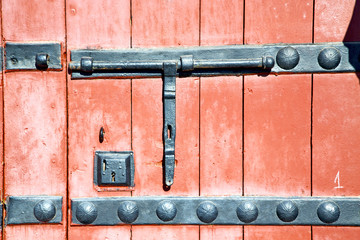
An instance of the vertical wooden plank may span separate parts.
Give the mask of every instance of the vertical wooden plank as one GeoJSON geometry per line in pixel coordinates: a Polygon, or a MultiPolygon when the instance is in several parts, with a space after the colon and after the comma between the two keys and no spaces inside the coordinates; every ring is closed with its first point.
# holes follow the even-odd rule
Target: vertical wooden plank
{"type": "MultiPolygon", "coordinates": [[[[201,78],[200,101],[200,195],[204,196],[209,195],[242,195],[242,81],[243,77],[218,77],[212,78],[201,78]]],[[[243,1],[225,0],[227,1],[213,0],[211,1],[201,1],[201,29],[200,36],[202,45],[243,44],[243,1]]],[[[243,226],[200,226],[200,239],[242,239],[243,226]]]]}
{"type": "MultiPolygon", "coordinates": [[[[60,72],[27,72],[23,71],[4,73],[4,87],[5,143],[5,195],[56,195],[63,196],[63,219],[62,224],[54,225],[25,225],[13,226],[9,225],[4,228],[5,239],[64,239],[66,235],[66,147],[66,91],[65,68],[60,72]]],[[[65,14],[63,1],[46,1],[4,0],[2,4],[3,20],[3,37],[5,41],[59,41],[65,48],[65,14]]]]}
{"type": "MultiPolygon", "coordinates": [[[[141,79],[133,80],[132,90],[133,140],[133,146],[135,158],[135,189],[132,195],[186,195],[197,196],[199,192],[199,94],[199,81],[195,78],[176,79],[176,163],[174,183],[169,191],[164,191],[162,184],[162,165],[163,151],[162,132],[163,116],[162,93],[162,79],[141,79]]],[[[179,1],[147,0],[132,1],[132,39],[133,47],[152,47],[186,45],[198,45],[199,37],[199,2],[190,0],[179,1]]],[[[132,239],[198,239],[199,231],[199,226],[132,226],[132,239]]]]}
{"type": "MultiPolygon", "coordinates": [[[[313,195],[318,196],[358,196],[360,193],[360,188],[356,181],[360,167],[358,160],[360,152],[359,148],[360,140],[360,78],[359,74],[328,74],[322,75],[314,74],[313,87],[313,195]]],[[[315,21],[314,38],[315,42],[340,41],[359,41],[360,21],[359,10],[360,12],[360,2],[355,0],[336,1],[322,0],[317,0],[315,7],[315,21]]],[[[358,239],[360,233],[358,228],[348,227],[313,227],[313,240],[338,239],[358,239]]]]}
{"type": "MultiPolygon", "coordinates": [[[[116,151],[122,151],[131,150],[131,80],[111,80],[107,79],[93,80],[72,80],[68,74],[69,134],[69,199],[79,197],[129,196],[131,191],[119,191],[114,188],[104,188],[93,185],[93,163],[95,150],[116,151]],[[99,143],[99,131],[102,126],[105,130],[105,138],[103,143],[99,143]]],[[[87,48],[130,48],[130,1],[105,0],[97,1],[68,0],[66,5],[67,21],[68,58],[72,49],[87,48]]],[[[130,226],[97,227],[85,226],[69,226],[69,239],[130,239],[130,226]]]]}
{"type": "MultiPolygon", "coordinates": [[[[4,196],[5,194],[3,184],[4,186],[4,174],[3,176],[4,168],[4,138],[3,140],[4,132],[4,112],[3,105],[4,101],[3,94],[3,74],[4,76],[3,66],[1,66],[2,71],[0,73],[0,125],[0,163],[1,161],[0,170],[0,197],[2,201],[4,200],[4,196]]],[[[3,37],[2,26],[2,2],[0,2],[0,30],[1,42],[0,47],[4,47],[3,37]]],[[[0,231],[0,240],[3,239],[3,228],[1,228],[0,231]]],[[[3,210],[2,209],[3,217],[5,216],[5,211],[3,210]]],[[[0,220],[3,224],[3,219],[0,219],[0,220]]],[[[0,57],[3,58],[3,56],[0,57]]]]}
{"type": "MultiPolygon", "coordinates": [[[[310,156],[311,108],[311,75],[257,76],[245,76],[244,83],[244,195],[306,196],[311,194],[311,160],[310,156]]],[[[270,1],[245,1],[245,43],[252,44],[276,43],[282,42],[291,43],[312,42],[312,26],[313,0],[297,1],[286,1],[272,0],[270,1]]],[[[245,239],[282,239],[286,236],[292,236],[291,239],[311,239],[311,227],[299,227],[261,226],[256,227],[244,226],[245,239]]]]}

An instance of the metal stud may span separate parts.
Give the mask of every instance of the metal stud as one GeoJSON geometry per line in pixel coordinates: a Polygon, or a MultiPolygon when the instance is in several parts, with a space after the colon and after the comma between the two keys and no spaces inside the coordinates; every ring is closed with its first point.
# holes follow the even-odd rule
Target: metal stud
{"type": "Polygon", "coordinates": [[[318,62],[321,67],[328,70],[335,69],[339,64],[341,60],[341,55],[338,49],[332,47],[329,47],[322,49],[318,56],[318,62]]]}
{"type": "Polygon", "coordinates": [[[51,220],[55,217],[56,212],[56,208],[54,204],[51,200],[42,200],[35,205],[34,210],[34,214],[37,220],[41,221],[42,222],[47,222],[51,220]]]}
{"type": "Polygon", "coordinates": [[[297,206],[294,202],[290,201],[282,201],[277,207],[276,211],[278,218],[284,222],[291,222],[295,220],[297,218],[298,214],[299,211],[297,206]]]}
{"type": "Polygon", "coordinates": [[[118,212],[118,216],[122,222],[127,223],[132,223],[137,219],[139,214],[139,210],[137,205],[135,202],[131,201],[125,201],[120,204],[120,205],[117,212],[118,212]]]}
{"type": "Polygon", "coordinates": [[[317,214],[320,220],[325,223],[332,223],[338,220],[338,219],[340,215],[340,210],[336,203],[335,203],[331,201],[327,201],[320,204],[317,210],[317,214]]]}
{"type": "Polygon", "coordinates": [[[87,73],[92,73],[93,71],[93,58],[91,57],[82,57],[80,63],[80,67],[82,72],[87,73]]]}
{"type": "Polygon", "coordinates": [[[213,203],[209,201],[205,201],[200,204],[197,209],[197,215],[200,220],[205,223],[210,223],[214,221],[217,217],[218,216],[218,212],[217,208],[213,203]]]}
{"type": "Polygon", "coordinates": [[[48,68],[49,60],[49,55],[45,53],[38,53],[36,54],[35,63],[37,68],[40,69],[46,69],[48,68]]]}
{"type": "Polygon", "coordinates": [[[159,219],[166,222],[166,221],[170,221],[174,219],[177,213],[177,209],[175,205],[175,204],[170,201],[165,200],[165,201],[160,202],[160,203],[156,210],[156,213],[159,219]]]}
{"type": "Polygon", "coordinates": [[[257,206],[253,203],[248,201],[244,201],[237,207],[236,212],[238,217],[240,221],[247,223],[248,223],[252,222],[256,220],[258,216],[258,210],[257,206]]]}
{"type": "Polygon", "coordinates": [[[105,131],[103,127],[101,127],[99,133],[99,141],[101,144],[104,140],[105,131]]]}
{"type": "Polygon", "coordinates": [[[76,217],[78,220],[80,222],[84,224],[90,224],[96,220],[98,212],[94,204],[90,202],[83,202],[81,203],[80,203],[76,210],[76,217]]]}
{"type": "Polygon", "coordinates": [[[277,64],[283,69],[288,70],[292,69],[297,66],[298,62],[299,64],[300,57],[298,52],[295,48],[291,47],[283,47],[285,48],[280,49],[277,54],[276,59],[277,64]]]}

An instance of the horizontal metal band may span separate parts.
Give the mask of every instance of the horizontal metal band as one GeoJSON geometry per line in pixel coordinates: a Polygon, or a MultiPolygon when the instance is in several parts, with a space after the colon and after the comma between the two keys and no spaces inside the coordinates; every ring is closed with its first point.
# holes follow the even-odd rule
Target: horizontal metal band
{"type": "Polygon", "coordinates": [[[308,73],[345,72],[353,72],[360,71],[360,64],[359,60],[360,52],[360,42],[353,42],[351,43],[296,44],[250,45],[244,45],[209,47],[171,48],[147,49],[103,50],[94,50],[88,49],[71,51],[71,60],[69,67],[73,79],[86,78],[127,78],[162,77],[162,63],[165,61],[177,61],[178,71],[176,76],[185,77],[254,74],[308,73]]]}
{"type": "Polygon", "coordinates": [[[62,196],[10,196],[7,201],[6,208],[7,211],[5,223],[8,224],[16,224],[39,223],[61,223],[62,219],[62,196]]]}
{"type": "Polygon", "coordinates": [[[61,57],[61,47],[60,43],[41,43],[43,42],[35,43],[21,43],[7,42],[5,46],[6,58],[5,66],[6,70],[62,70],[61,57]]]}
{"type": "Polygon", "coordinates": [[[336,197],[332,198],[310,197],[293,197],[289,198],[281,197],[242,197],[131,197],[97,198],[86,198],[72,199],[71,204],[73,224],[107,225],[119,225],[123,224],[144,225],[162,224],[173,225],[185,224],[186,225],[201,225],[205,224],[218,225],[319,225],[346,226],[360,226],[360,198],[356,198],[336,197]]]}

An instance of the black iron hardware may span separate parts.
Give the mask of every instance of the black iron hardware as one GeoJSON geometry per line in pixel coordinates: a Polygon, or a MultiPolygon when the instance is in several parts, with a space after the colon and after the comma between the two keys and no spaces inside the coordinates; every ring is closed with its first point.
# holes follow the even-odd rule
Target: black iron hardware
{"type": "Polygon", "coordinates": [[[289,198],[281,197],[241,197],[234,196],[230,197],[129,197],[72,199],[72,224],[108,225],[132,224],[137,225],[153,225],[160,224],[175,225],[179,224],[202,225],[208,224],[215,225],[319,225],[346,226],[360,226],[360,217],[359,212],[360,198],[332,197],[333,198],[313,197],[293,197],[289,198]]]}
{"type": "Polygon", "coordinates": [[[48,70],[62,70],[61,57],[61,45],[58,43],[21,43],[7,42],[5,46],[5,53],[6,57],[5,66],[7,70],[48,70]]]}
{"type": "Polygon", "coordinates": [[[7,201],[6,206],[7,213],[5,221],[6,224],[17,224],[40,223],[61,223],[62,219],[62,196],[10,196],[7,201]]]}
{"type": "Polygon", "coordinates": [[[71,61],[68,66],[73,79],[94,78],[128,78],[163,77],[164,124],[163,129],[164,153],[163,162],[164,184],[167,188],[173,184],[175,161],[175,134],[176,130],[175,103],[175,77],[207,76],[253,74],[303,73],[346,72],[360,71],[360,43],[350,43],[302,44],[286,45],[282,44],[270,45],[246,45],[232,46],[152,49],[104,50],[77,50],[71,51],[71,61]]]}
{"type": "Polygon", "coordinates": [[[103,127],[101,127],[99,133],[99,141],[101,144],[104,140],[105,131],[103,127]]]}
{"type": "Polygon", "coordinates": [[[131,151],[116,152],[112,151],[96,151],[94,159],[94,184],[101,186],[134,186],[134,165],[133,152],[131,151]]]}

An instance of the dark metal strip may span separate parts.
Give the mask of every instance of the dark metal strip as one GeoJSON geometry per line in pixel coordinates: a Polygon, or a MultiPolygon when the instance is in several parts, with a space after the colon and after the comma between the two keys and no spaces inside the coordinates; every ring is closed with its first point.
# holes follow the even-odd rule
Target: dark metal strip
{"type": "Polygon", "coordinates": [[[313,197],[293,197],[289,198],[281,197],[237,197],[129,197],[107,198],[92,198],[72,199],[71,205],[72,213],[72,224],[79,224],[104,225],[119,225],[123,224],[146,225],[160,224],[175,225],[179,224],[194,225],[202,225],[206,224],[217,225],[315,225],[348,226],[360,226],[360,198],[335,197],[331,198],[313,197]]]}
{"type": "Polygon", "coordinates": [[[62,219],[62,196],[10,196],[7,201],[6,208],[7,211],[5,223],[8,224],[17,224],[40,223],[61,223],[62,219]]]}
{"type": "Polygon", "coordinates": [[[178,67],[177,76],[181,77],[256,74],[305,73],[350,72],[360,71],[360,42],[353,42],[351,43],[296,44],[252,45],[245,45],[210,47],[173,48],[147,49],[103,50],[75,50],[71,51],[71,60],[69,67],[73,79],[86,78],[127,78],[162,77],[162,63],[165,61],[178,61],[178,67]]]}
{"type": "Polygon", "coordinates": [[[164,152],[163,156],[164,160],[164,168],[165,186],[170,186],[173,184],[175,163],[175,148],[176,126],[176,71],[177,67],[176,62],[165,62],[163,68],[164,68],[163,79],[163,111],[164,117],[163,132],[164,152]]]}
{"type": "Polygon", "coordinates": [[[3,58],[4,56],[3,51],[3,47],[0,47],[0,73],[3,69],[3,58]]]}
{"type": "Polygon", "coordinates": [[[19,43],[7,42],[5,46],[5,59],[6,70],[62,70],[61,57],[61,47],[60,43],[19,43]]]}

